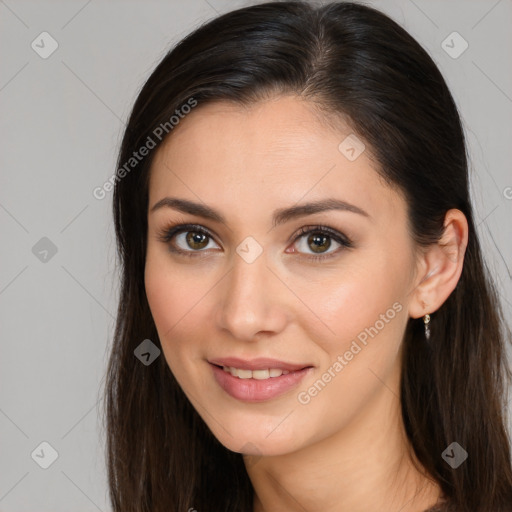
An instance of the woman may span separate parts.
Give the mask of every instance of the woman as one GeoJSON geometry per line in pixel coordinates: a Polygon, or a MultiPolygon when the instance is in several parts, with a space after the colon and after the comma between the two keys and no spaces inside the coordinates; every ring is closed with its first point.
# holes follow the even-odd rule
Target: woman
{"type": "Polygon", "coordinates": [[[122,143],[114,195],[114,216],[122,273],[122,287],[106,389],[108,467],[111,500],[115,511],[371,511],[388,512],[449,511],[512,511],[510,443],[505,423],[506,386],[511,377],[504,352],[510,337],[481,255],[469,196],[465,139],[454,100],[433,61],[413,38],[388,17],[369,7],[346,2],[315,7],[302,2],[276,2],[240,9],[214,19],[183,39],[158,65],[137,97],[122,143]]]}

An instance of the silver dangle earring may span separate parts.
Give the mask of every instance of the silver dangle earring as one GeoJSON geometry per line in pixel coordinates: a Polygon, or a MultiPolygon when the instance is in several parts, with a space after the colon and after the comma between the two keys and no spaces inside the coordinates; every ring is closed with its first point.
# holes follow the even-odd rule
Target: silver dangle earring
{"type": "Polygon", "coordinates": [[[424,315],[423,319],[425,327],[425,336],[428,341],[430,337],[430,316],[431,315],[427,314],[425,315],[424,315]]]}

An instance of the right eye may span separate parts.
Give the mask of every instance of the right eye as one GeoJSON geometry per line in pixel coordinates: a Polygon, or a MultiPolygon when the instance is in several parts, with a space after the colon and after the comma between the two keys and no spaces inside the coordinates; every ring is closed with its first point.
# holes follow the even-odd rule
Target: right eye
{"type": "Polygon", "coordinates": [[[202,226],[191,224],[181,225],[167,226],[159,232],[158,239],[169,246],[169,249],[173,252],[189,256],[196,256],[196,253],[205,252],[204,249],[207,249],[210,241],[213,241],[212,235],[202,226]]]}

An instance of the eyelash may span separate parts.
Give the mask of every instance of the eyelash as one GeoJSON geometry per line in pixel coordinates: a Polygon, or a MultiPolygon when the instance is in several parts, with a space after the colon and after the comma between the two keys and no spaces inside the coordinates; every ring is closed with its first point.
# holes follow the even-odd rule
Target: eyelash
{"type": "MultiPolygon", "coordinates": [[[[299,253],[304,257],[310,260],[315,261],[325,260],[338,254],[342,248],[353,248],[353,243],[347,237],[327,226],[318,225],[312,226],[305,226],[300,229],[293,239],[294,244],[303,236],[313,233],[326,235],[342,246],[338,250],[320,255],[314,255],[299,253]]],[[[204,250],[196,251],[185,251],[172,246],[169,242],[177,235],[184,232],[194,232],[203,234],[212,239],[214,238],[206,229],[199,225],[193,224],[182,224],[176,225],[170,224],[157,233],[157,237],[159,241],[168,244],[170,250],[175,253],[189,257],[202,257],[197,254],[205,251],[204,250]]]]}

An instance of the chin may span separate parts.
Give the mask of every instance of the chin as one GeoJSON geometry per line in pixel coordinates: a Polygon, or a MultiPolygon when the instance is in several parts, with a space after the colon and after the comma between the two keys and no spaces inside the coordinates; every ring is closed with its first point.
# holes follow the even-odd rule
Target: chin
{"type": "Polygon", "coordinates": [[[294,451],[300,448],[303,441],[299,436],[289,430],[284,430],[281,432],[264,427],[269,424],[260,420],[261,428],[255,428],[255,421],[251,420],[245,425],[239,422],[229,423],[225,423],[221,426],[217,424],[214,426],[208,425],[213,434],[220,443],[226,448],[234,452],[241,453],[253,456],[270,456],[283,455],[294,451]]]}

